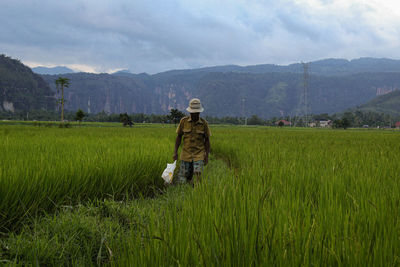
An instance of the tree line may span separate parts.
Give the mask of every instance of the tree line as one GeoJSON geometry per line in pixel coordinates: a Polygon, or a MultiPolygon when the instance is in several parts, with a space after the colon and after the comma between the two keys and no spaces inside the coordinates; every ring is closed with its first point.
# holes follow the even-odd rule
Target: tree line
{"type": "MultiPolygon", "coordinates": [[[[177,109],[172,109],[169,114],[153,114],[135,113],[129,114],[125,113],[121,114],[109,114],[103,111],[96,114],[88,114],[80,110],[74,112],[68,111],[64,111],[64,120],[69,121],[102,122],[119,122],[123,123],[129,121],[136,123],[166,123],[177,124],[185,114],[177,109]]],[[[356,111],[328,115],[328,113],[311,115],[308,119],[308,123],[313,122],[318,122],[324,120],[332,120],[332,126],[337,128],[360,127],[366,126],[371,127],[394,127],[395,123],[400,121],[400,116],[392,116],[387,114],[368,111],[369,112],[356,110],[356,111]]],[[[256,125],[277,126],[280,120],[285,120],[291,122],[292,126],[305,127],[306,123],[303,117],[297,116],[289,117],[291,116],[274,117],[266,119],[260,117],[255,114],[247,118],[241,117],[223,117],[205,116],[205,119],[212,124],[251,125],[256,125]]],[[[19,120],[58,121],[60,118],[60,112],[40,110],[34,111],[16,111],[13,113],[4,111],[0,112],[0,120],[19,120]]]]}

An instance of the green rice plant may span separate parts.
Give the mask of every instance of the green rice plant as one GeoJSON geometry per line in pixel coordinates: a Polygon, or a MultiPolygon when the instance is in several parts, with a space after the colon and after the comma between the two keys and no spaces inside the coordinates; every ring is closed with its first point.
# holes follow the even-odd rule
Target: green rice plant
{"type": "Polygon", "coordinates": [[[285,265],[358,265],[398,265],[400,246],[398,238],[400,234],[399,208],[400,196],[398,175],[400,171],[399,158],[399,136],[397,132],[324,131],[308,130],[277,130],[269,128],[250,129],[231,129],[227,131],[214,131],[213,153],[224,160],[228,159],[232,169],[221,172],[207,172],[206,182],[189,193],[185,202],[167,206],[162,219],[155,217],[146,228],[148,238],[144,239],[142,233],[133,236],[125,249],[125,255],[118,264],[167,265],[285,265]]]}
{"type": "Polygon", "coordinates": [[[154,189],[163,186],[159,178],[165,164],[170,160],[170,149],[169,145],[173,137],[161,128],[151,130],[139,128],[126,129],[122,128],[75,128],[69,129],[37,128],[26,126],[2,126],[0,130],[0,148],[1,152],[0,157],[0,227],[5,231],[16,227],[23,218],[57,209],[61,205],[70,205],[94,198],[102,198],[111,196],[116,199],[120,199],[128,195],[136,196],[140,194],[147,195],[152,193],[154,189]]]}
{"type": "MultiPolygon", "coordinates": [[[[2,253],[12,262],[23,264],[37,262],[50,265],[87,265],[106,264],[118,266],[250,266],[254,265],[269,266],[339,265],[352,266],[398,266],[400,258],[400,224],[399,209],[400,197],[399,164],[400,134],[394,131],[379,131],[292,129],[281,129],[262,127],[212,127],[212,157],[204,172],[202,183],[193,188],[189,186],[174,186],[153,198],[140,197],[132,200],[118,198],[102,201],[96,194],[96,188],[91,189],[92,194],[83,196],[76,193],[77,199],[89,199],[95,196],[97,200],[83,206],[73,206],[65,211],[59,209],[59,213],[35,217],[33,225],[25,225],[20,232],[10,234],[4,245],[9,248],[2,253]],[[61,248],[67,242],[62,253],[51,251],[45,244],[61,248]],[[65,225],[66,218],[73,218],[69,223],[65,225]],[[66,239],[67,235],[73,237],[70,242],[66,239]]],[[[162,161],[168,161],[173,144],[174,129],[157,126],[143,127],[142,138],[162,155],[162,161]],[[166,142],[157,143],[161,139],[166,142]]],[[[95,140],[100,143],[102,134],[89,128],[81,132],[92,136],[84,140],[95,140]]],[[[118,168],[110,163],[100,172],[118,173],[118,168]]],[[[94,162],[101,162],[103,154],[87,148],[87,155],[94,154],[99,156],[94,162]]],[[[122,159],[110,150],[104,154],[111,153],[118,162],[122,159]]],[[[121,136],[121,132],[109,132],[110,137],[121,136]]],[[[140,175],[145,175],[152,170],[149,165],[140,175]]],[[[152,184],[143,184],[142,190],[157,183],[156,179],[152,184]]],[[[17,172],[9,165],[8,171],[17,172]]],[[[166,166],[160,164],[161,170],[166,166]]]]}

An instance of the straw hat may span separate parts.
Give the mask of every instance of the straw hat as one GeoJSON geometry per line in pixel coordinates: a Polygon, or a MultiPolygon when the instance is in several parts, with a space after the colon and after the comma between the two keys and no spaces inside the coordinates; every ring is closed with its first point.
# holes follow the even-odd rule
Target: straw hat
{"type": "Polygon", "coordinates": [[[204,110],[199,99],[198,98],[194,98],[190,100],[189,105],[189,106],[186,110],[191,113],[196,113],[204,111],[204,110]]]}

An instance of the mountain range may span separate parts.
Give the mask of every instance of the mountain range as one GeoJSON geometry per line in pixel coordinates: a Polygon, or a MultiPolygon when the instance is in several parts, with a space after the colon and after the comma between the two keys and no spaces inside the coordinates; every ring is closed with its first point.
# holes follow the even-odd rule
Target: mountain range
{"type": "Polygon", "coordinates": [[[39,66],[37,67],[32,68],[32,71],[38,74],[48,74],[53,75],[70,73],[74,73],[75,71],[69,68],[64,66],[48,67],[39,66]]]}
{"type": "MultiPolygon", "coordinates": [[[[329,59],[312,62],[308,64],[309,76],[306,96],[308,105],[305,105],[304,74],[303,64],[299,63],[283,66],[269,64],[249,66],[240,66],[232,65],[182,70],[173,70],[151,75],[145,73],[133,74],[125,70],[111,74],[67,73],[62,75],[70,80],[70,86],[65,90],[66,106],[67,110],[75,111],[81,109],[89,113],[97,113],[103,111],[110,113],[144,113],[167,114],[172,107],[183,111],[187,106],[189,99],[195,97],[200,98],[205,108],[204,115],[217,116],[250,116],[254,114],[264,118],[277,116],[298,115],[306,113],[334,113],[365,104],[378,96],[385,95],[400,89],[400,60],[364,58],[349,61],[342,59],[329,59]]],[[[45,74],[40,76],[52,91],[53,97],[57,97],[55,81],[60,75],[53,75],[45,74]]]]}
{"type": "MultiPolygon", "coordinates": [[[[148,113],[165,114],[172,108],[185,109],[190,98],[197,97],[201,99],[205,107],[205,115],[216,116],[249,116],[255,114],[265,118],[276,116],[297,115],[306,113],[333,113],[364,104],[376,97],[400,89],[400,61],[388,59],[361,58],[356,60],[328,59],[309,63],[309,87],[307,91],[308,108],[304,103],[304,72],[303,65],[299,63],[286,66],[270,65],[259,65],[242,67],[233,65],[184,70],[173,70],[152,75],[144,74],[134,74],[124,71],[111,74],[99,74],[77,73],[63,75],[71,80],[71,85],[68,91],[68,101],[67,108],[73,110],[80,108],[86,111],[95,112],[103,111],[110,113],[148,113]]],[[[43,75],[44,80],[55,90],[54,81],[59,76],[49,75],[43,75]]]]}
{"type": "Polygon", "coordinates": [[[23,64],[19,61],[11,58],[4,55],[0,55],[0,111],[6,111],[13,112],[17,110],[54,110],[56,107],[56,102],[54,98],[54,93],[40,75],[33,73],[31,69],[23,64]]]}
{"type": "MultiPolygon", "coordinates": [[[[312,62],[312,66],[309,70],[310,74],[330,76],[346,75],[365,72],[400,72],[400,60],[396,60],[383,58],[362,58],[350,60],[342,59],[325,59],[312,62]]],[[[201,72],[202,73],[218,72],[253,73],[269,73],[273,72],[280,73],[285,72],[298,73],[302,73],[303,71],[302,63],[296,63],[285,66],[272,64],[263,64],[246,66],[230,65],[208,67],[193,69],[172,70],[163,72],[156,75],[175,75],[201,72]]],[[[52,75],[74,73],[75,71],[69,68],[63,66],[49,67],[44,67],[40,66],[32,68],[33,72],[40,74],[47,74],[52,75]]],[[[124,69],[111,74],[124,76],[135,75],[128,70],[124,69]]]]}

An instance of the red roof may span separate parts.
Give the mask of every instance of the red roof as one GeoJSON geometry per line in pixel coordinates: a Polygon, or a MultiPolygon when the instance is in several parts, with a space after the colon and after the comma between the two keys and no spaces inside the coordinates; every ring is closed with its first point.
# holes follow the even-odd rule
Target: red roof
{"type": "Polygon", "coordinates": [[[283,122],[284,125],[290,125],[292,124],[288,121],[284,120],[280,120],[274,123],[277,125],[281,122],[283,122]]]}

